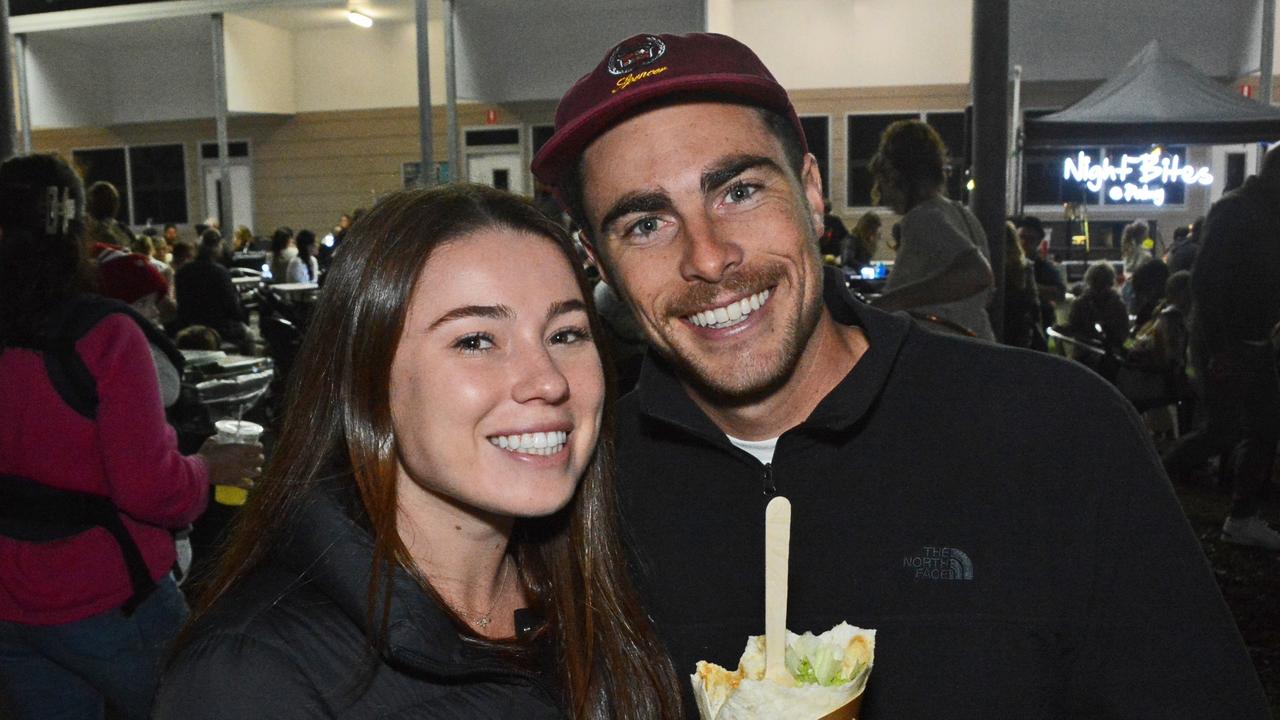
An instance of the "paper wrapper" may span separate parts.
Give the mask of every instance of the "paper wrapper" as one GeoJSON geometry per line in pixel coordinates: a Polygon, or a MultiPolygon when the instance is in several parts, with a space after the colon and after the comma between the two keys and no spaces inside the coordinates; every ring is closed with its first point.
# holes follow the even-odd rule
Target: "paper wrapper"
{"type": "MultiPolygon", "coordinates": [[[[817,637],[817,642],[841,648],[855,648],[847,653],[851,661],[856,654],[865,653],[866,669],[855,674],[850,682],[831,686],[808,684],[787,687],[764,679],[765,659],[764,636],[749,637],[737,671],[732,672],[712,663],[700,661],[691,679],[694,694],[702,720],[856,720],[869,674],[874,652],[874,630],[865,630],[842,623],[817,637]]],[[[788,631],[788,647],[793,646],[799,637],[788,631]]]]}

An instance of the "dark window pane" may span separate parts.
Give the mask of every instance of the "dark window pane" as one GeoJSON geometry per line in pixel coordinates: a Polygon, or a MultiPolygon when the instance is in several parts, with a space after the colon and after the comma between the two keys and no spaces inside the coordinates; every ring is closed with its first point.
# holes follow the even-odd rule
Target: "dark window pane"
{"type": "Polygon", "coordinates": [[[918,119],[918,114],[876,114],[874,115],[851,115],[847,117],[846,127],[847,165],[847,191],[846,204],[851,207],[868,206],[872,205],[871,194],[872,179],[866,167],[878,148],[880,137],[886,127],[895,121],[907,119],[918,119]]]}
{"type": "Polygon", "coordinates": [[[492,174],[493,181],[492,185],[497,189],[505,191],[510,191],[510,182],[509,171],[506,169],[493,169],[492,174]]]}
{"type": "Polygon", "coordinates": [[[120,207],[116,218],[122,222],[129,223],[128,210],[129,205],[125,153],[124,148],[109,148],[105,149],[75,150],[72,154],[74,163],[81,172],[86,188],[94,182],[103,181],[110,182],[120,194],[120,207]]]}
{"type": "Polygon", "coordinates": [[[1246,153],[1228,153],[1226,157],[1226,177],[1224,185],[1224,192],[1228,192],[1237,188],[1242,185],[1246,175],[1246,153]]]}
{"type": "Polygon", "coordinates": [[[186,180],[182,145],[132,147],[128,150],[132,175],[133,209],[136,224],[186,223],[188,219],[186,180]]]}
{"type": "Polygon", "coordinates": [[[520,143],[519,129],[469,130],[465,132],[465,145],[470,146],[509,145],[520,143]]]}
{"type": "Polygon", "coordinates": [[[830,122],[827,116],[801,117],[800,119],[809,151],[815,156],[821,176],[824,192],[829,192],[830,185],[829,172],[829,130],[830,122]]]}
{"type": "MultiPolygon", "coordinates": [[[[243,158],[249,156],[248,145],[248,141],[234,141],[228,143],[228,158],[243,158]]],[[[206,142],[201,144],[201,157],[204,159],[218,159],[218,146],[216,142],[206,142]]]]}
{"type": "Polygon", "coordinates": [[[1098,163],[1101,151],[1097,148],[1068,148],[1064,149],[1033,149],[1028,151],[1025,157],[1024,180],[1024,203],[1030,205],[1053,205],[1069,203],[1099,204],[1100,192],[1090,191],[1085,183],[1064,177],[1066,163],[1069,159],[1073,166],[1083,168],[1080,153],[1084,153],[1090,165],[1098,163]]]}
{"type": "Polygon", "coordinates": [[[550,125],[536,125],[532,127],[532,154],[536,155],[539,150],[550,140],[554,133],[554,126],[550,125]]]}
{"type": "Polygon", "coordinates": [[[947,148],[949,158],[961,165],[967,157],[968,145],[966,141],[966,133],[965,114],[961,112],[930,112],[926,117],[926,122],[938,132],[947,148]]]}

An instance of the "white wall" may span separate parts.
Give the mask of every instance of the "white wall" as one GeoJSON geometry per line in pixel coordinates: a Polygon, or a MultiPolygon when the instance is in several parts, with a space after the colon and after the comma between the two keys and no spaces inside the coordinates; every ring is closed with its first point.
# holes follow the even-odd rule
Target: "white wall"
{"type": "Polygon", "coordinates": [[[788,0],[735,0],[729,25],[708,12],[708,30],[732,35],[756,51],[781,84],[791,89],[927,84],[968,83],[970,66],[971,6],[969,0],[788,0]]]}
{"type": "Polygon", "coordinates": [[[100,125],[110,115],[108,101],[110,85],[93,72],[92,54],[89,49],[46,34],[28,35],[27,78],[33,128],[100,125]]]}
{"type": "Polygon", "coordinates": [[[482,102],[558,100],[575,81],[592,69],[615,43],[639,32],[664,32],[685,33],[702,31],[704,25],[702,0],[652,0],[640,3],[617,0],[597,0],[589,4],[567,0],[541,0],[527,3],[483,2],[457,3],[458,96],[482,102]]]}
{"type": "MultiPolygon", "coordinates": [[[[301,30],[295,33],[294,60],[294,80],[298,112],[414,106],[418,105],[416,31],[414,23],[394,23],[378,22],[368,30],[348,24],[344,27],[301,30]]],[[[445,103],[442,23],[438,17],[429,22],[429,43],[432,104],[445,103]]]]}
{"type": "Polygon", "coordinates": [[[99,126],[136,122],[148,122],[209,117],[213,114],[212,51],[208,17],[126,24],[68,31],[29,33],[28,76],[33,128],[99,126]]]}
{"type": "Polygon", "coordinates": [[[224,39],[228,111],[233,112],[290,114],[296,112],[294,33],[257,21],[233,15],[224,15],[224,39]]]}
{"type": "Polygon", "coordinates": [[[1111,77],[1152,39],[1159,39],[1165,49],[1213,77],[1235,76],[1239,71],[1241,50],[1253,35],[1254,63],[1256,67],[1257,23],[1253,19],[1256,0],[1074,0],[1067,2],[1046,2],[1042,0],[1010,0],[1011,62],[1024,66],[1024,80],[1102,79],[1111,77]]]}

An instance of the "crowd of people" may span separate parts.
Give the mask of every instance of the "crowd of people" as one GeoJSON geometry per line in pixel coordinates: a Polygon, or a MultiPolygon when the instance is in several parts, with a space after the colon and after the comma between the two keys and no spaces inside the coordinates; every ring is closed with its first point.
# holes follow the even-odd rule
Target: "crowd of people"
{"type": "Polygon", "coordinates": [[[839,268],[871,262],[881,231],[879,215],[863,216],[850,231],[830,214],[819,170],[787,93],[751,49],[724,35],[644,35],[626,38],[566,92],[531,171],[560,203],[555,213],[493,188],[464,184],[395,192],[339,223],[332,244],[284,227],[268,238],[202,226],[197,245],[179,240],[177,228],[135,236],[115,219],[111,186],[89,188],[55,155],[10,158],[0,170],[0,477],[0,705],[18,718],[100,717],[106,705],[125,718],[358,717],[661,719],[700,716],[687,680],[702,659],[731,667],[747,639],[765,629],[765,504],[782,495],[793,508],[787,626],[817,633],[845,620],[877,631],[874,667],[859,718],[1084,717],[1266,718],[1269,713],[1255,670],[1133,404],[1115,390],[1126,368],[1145,364],[1171,376],[1201,367],[1206,426],[1170,451],[1169,469],[1195,466],[1197,453],[1237,444],[1236,497],[1223,537],[1278,550],[1257,510],[1275,452],[1276,380],[1272,330],[1280,320],[1280,150],[1161,259],[1143,255],[1148,226],[1127,229],[1122,280],[1109,262],[1092,265],[1075,293],[1044,250],[1045,228],[1035,217],[1017,217],[1004,230],[1004,323],[992,323],[992,247],[972,212],[945,196],[946,147],[928,124],[903,120],[886,129],[871,165],[876,200],[902,218],[890,231],[895,265],[877,297],[855,298],[839,268]],[[270,281],[323,284],[291,372],[286,409],[264,471],[261,445],[210,442],[184,457],[164,419],[169,333],[204,328],[250,352],[260,341],[230,279],[237,252],[265,252],[270,281]],[[191,610],[171,577],[176,532],[203,512],[211,483],[254,487],[191,610]],[[1046,353],[1048,328],[1119,363],[1112,371],[1082,348],[1077,362],[1046,353]],[[635,389],[618,397],[619,370],[635,389]]]}

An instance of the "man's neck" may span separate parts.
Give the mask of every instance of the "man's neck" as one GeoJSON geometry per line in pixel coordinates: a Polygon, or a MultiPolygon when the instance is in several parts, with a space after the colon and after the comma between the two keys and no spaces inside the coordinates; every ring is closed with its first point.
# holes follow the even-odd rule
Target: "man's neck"
{"type": "Polygon", "coordinates": [[[796,367],[785,383],[775,391],[757,401],[745,404],[725,405],[703,395],[693,386],[683,383],[694,403],[726,434],[744,440],[759,440],[775,438],[804,421],[818,404],[847,375],[869,347],[865,334],[858,328],[839,324],[824,307],[820,320],[801,353],[796,367]]]}

